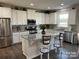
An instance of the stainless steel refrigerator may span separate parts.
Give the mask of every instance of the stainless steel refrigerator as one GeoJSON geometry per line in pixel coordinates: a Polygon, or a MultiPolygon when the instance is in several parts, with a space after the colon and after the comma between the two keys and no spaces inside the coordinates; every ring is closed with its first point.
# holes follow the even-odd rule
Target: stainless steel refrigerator
{"type": "Polygon", "coordinates": [[[0,18],[0,48],[6,47],[12,45],[12,36],[11,27],[11,23],[10,25],[11,21],[10,18],[0,18]]]}

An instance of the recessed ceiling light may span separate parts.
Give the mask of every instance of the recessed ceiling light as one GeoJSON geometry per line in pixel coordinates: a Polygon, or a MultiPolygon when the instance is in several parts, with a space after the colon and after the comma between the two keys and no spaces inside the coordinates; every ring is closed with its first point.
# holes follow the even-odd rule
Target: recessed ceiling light
{"type": "Polygon", "coordinates": [[[49,6],[48,9],[51,9],[49,6]]]}
{"type": "Polygon", "coordinates": [[[32,6],[34,6],[34,4],[32,3],[29,4],[32,6]]]}
{"type": "Polygon", "coordinates": [[[65,5],[63,4],[62,2],[61,6],[65,5]]]}

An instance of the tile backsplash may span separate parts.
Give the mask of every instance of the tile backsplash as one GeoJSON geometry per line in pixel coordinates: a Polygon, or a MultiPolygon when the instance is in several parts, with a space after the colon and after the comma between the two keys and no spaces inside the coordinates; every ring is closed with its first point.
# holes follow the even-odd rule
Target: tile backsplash
{"type": "MultiPolygon", "coordinates": [[[[20,32],[27,31],[26,27],[27,29],[27,25],[12,25],[12,31],[15,32],[20,32]]],[[[51,24],[47,24],[49,25],[49,29],[54,29],[56,26],[57,25],[51,24]]],[[[39,27],[39,25],[36,26],[39,27]]]]}
{"type": "Polygon", "coordinates": [[[28,25],[13,25],[12,27],[12,31],[15,32],[21,32],[26,31],[26,26],[28,25]]]}
{"type": "MultiPolygon", "coordinates": [[[[60,30],[65,30],[63,31],[67,30],[67,31],[71,29],[71,31],[76,31],[75,27],[77,27],[75,25],[71,25],[67,28],[58,28],[56,24],[47,24],[49,25],[49,29],[60,30]]],[[[27,31],[27,25],[13,25],[12,27],[12,31],[15,32],[20,32],[27,31]]],[[[39,26],[40,25],[37,25],[37,29],[39,26]]]]}

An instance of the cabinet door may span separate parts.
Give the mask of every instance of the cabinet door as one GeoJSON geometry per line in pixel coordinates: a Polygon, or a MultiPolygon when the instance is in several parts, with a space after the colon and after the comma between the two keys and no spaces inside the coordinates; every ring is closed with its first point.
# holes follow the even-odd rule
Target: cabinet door
{"type": "Polygon", "coordinates": [[[18,10],[17,10],[17,15],[18,25],[22,25],[23,23],[23,18],[22,11],[18,10]]]}
{"type": "Polygon", "coordinates": [[[22,36],[30,33],[27,31],[23,31],[25,32],[20,32],[20,42],[22,42],[23,38],[22,36]]]}
{"type": "Polygon", "coordinates": [[[11,18],[11,8],[1,7],[0,8],[0,17],[4,17],[11,18]]]}
{"type": "Polygon", "coordinates": [[[35,12],[36,14],[35,10],[30,10],[28,9],[27,11],[28,19],[35,19],[35,12]]]}
{"type": "Polygon", "coordinates": [[[26,11],[17,10],[17,15],[18,21],[18,25],[23,25],[27,24],[27,20],[26,11]]]}
{"type": "Polygon", "coordinates": [[[57,16],[58,18],[57,13],[51,13],[49,17],[50,18],[49,23],[52,24],[57,24],[57,16]]]}
{"type": "Polygon", "coordinates": [[[69,12],[69,16],[68,23],[72,25],[76,24],[76,10],[70,10],[69,12]]]}
{"type": "Polygon", "coordinates": [[[27,25],[27,12],[25,11],[24,10],[22,16],[23,14],[23,25],[27,25]]]}
{"type": "Polygon", "coordinates": [[[41,24],[45,24],[45,13],[41,13],[41,22],[42,20],[41,24]]]}
{"type": "Polygon", "coordinates": [[[18,25],[17,13],[17,10],[12,10],[12,20],[11,21],[12,25],[18,25]]]}
{"type": "Polygon", "coordinates": [[[49,14],[45,14],[45,24],[50,24],[50,21],[49,14]]]}
{"type": "Polygon", "coordinates": [[[36,24],[45,24],[45,13],[41,13],[37,12],[34,10],[29,10],[28,8],[27,13],[27,15],[28,19],[32,19],[36,20],[36,24]]]}
{"type": "Polygon", "coordinates": [[[42,24],[42,22],[41,13],[37,12],[36,13],[36,23],[37,25],[42,24]]]}
{"type": "Polygon", "coordinates": [[[43,13],[36,12],[36,18],[35,16],[36,20],[36,23],[37,25],[41,24],[45,24],[45,14],[43,13]]]}
{"type": "Polygon", "coordinates": [[[19,43],[20,41],[20,34],[18,33],[13,33],[13,45],[15,43],[19,43]]]}

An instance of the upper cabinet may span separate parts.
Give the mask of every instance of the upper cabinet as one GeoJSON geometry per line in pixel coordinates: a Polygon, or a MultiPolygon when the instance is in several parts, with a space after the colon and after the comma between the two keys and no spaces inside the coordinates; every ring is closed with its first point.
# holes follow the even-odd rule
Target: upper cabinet
{"type": "Polygon", "coordinates": [[[27,23],[27,15],[26,11],[17,10],[17,15],[18,25],[26,25],[27,23]]]}
{"type": "Polygon", "coordinates": [[[36,10],[32,10],[28,9],[27,11],[27,15],[28,19],[35,19],[36,10]]]}
{"type": "Polygon", "coordinates": [[[17,13],[17,10],[14,10],[13,8],[12,13],[12,17],[11,24],[14,25],[18,25],[17,13]]]}
{"type": "Polygon", "coordinates": [[[32,10],[28,9],[27,12],[27,17],[28,19],[32,19],[36,20],[36,24],[38,25],[41,24],[45,24],[45,13],[36,12],[36,10],[32,10]]]}
{"type": "Polygon", "coordinates": [[[50,24],[50,16],[49,18],[50,15],[49,14],[45,14],[45,24],[50,24]]]}
{"type": "Polygon", "coordinates": [[[76,16],[77,12],[76,14],[77,10],[75,8],[74,10],[70,10],[69,12],[69,16],[68,23],[70,25],[72,25],[76,24],[76,18],[77,14],[76,16]]]}
{"type": "Polygon", "coordinates": [[[11,18],[11,8],[1,7],[0,8],[0,17],[11,18]]]}
{"type": "Polygon", "coordinates": [[[36,12],[36,17],[35,15],[36,23],[37,25],[41,24],[45,24],[45,13],[42,13],[36,12]]]}
{"type": "Polygon", "coordinates": [[[27,15],[26,11],[16,10],[12,10],[12,25],[26,25],[27,23],[27,15]]]}
{"type": "Polygon", "coordinates": [[[27,25],[27,12],[25,11],[24,10],[22,14],[23,18],[23,25],[27,25]]]}
{"type": "Polygon", "coordinates": [[[37,12],[36,13],[36,18],[35,16],[36,20],[36,24],[38,25],[43,23],[42,22],[41,13],[37,12]]]}
{"type": "MultiPolygon", "coordinates": [[[[33,19],[36,20],[36,23],[38,26],[39,24],[59,24],[59,21],[62,21],[63,22],[64,21],[65,22],[66,20],[64,20],[62,19],[62,20],[59,19],[64,17],[59,17],[63,15],[66,15],[66,13],[68,13],[68,19],[67,20],[68,25],[75,25],[76,24],[76,19],[79,18],[77,16],[78,13],[77,13],[77,10],[76,9],[71,9],[71,10],[64,10],[64,11],[59,11],[54,13],[46,14],[46,13],[40,13],[40,12],[36,12],[36,10],[27,9],[27,11],[22,11],[22,10],[15,10],[10,8],[7,8],[7,7],[0,7],[0,17],[11,18],[12,19],[11,21],[12,21],[12,25],[27,25],[27,19],[33,19]]],[[[65,18],[65,17],[64,18],[65,18]]]]}
{"type": "Polygon", "coordinates": [[[58,17],[57,19],[58,15],[58,12],[54,13],[50,13],[49,15],[50,21],[49,19],[49,24],[57,24],[58,17]]]}
{"type": "Polygon", "coordinates": [[[45,13],[41,13],[41,24],[45,24],[45,13]]]}

